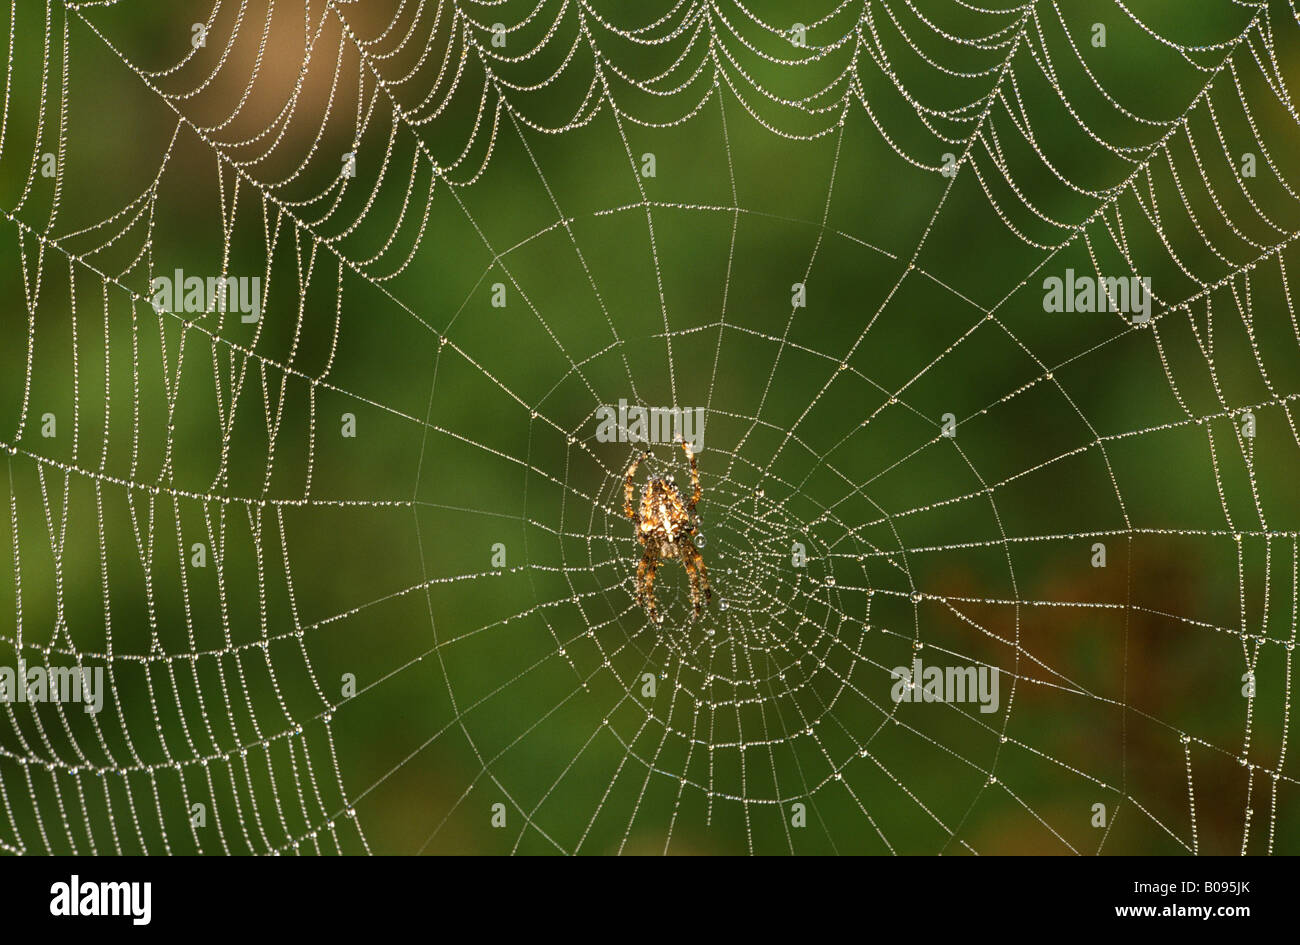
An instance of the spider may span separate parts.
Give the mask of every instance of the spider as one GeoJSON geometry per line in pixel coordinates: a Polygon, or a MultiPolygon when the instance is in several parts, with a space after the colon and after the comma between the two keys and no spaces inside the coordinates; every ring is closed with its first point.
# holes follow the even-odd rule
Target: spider
{"type": "Polygon", "coordinates": [[[682,447],[689,461],[693,493],[688,503],[671,477],[650,476],[642,490],[639,508],[633,508],[634,478],[640,463],[651,454],[643,452],[633,461],[625,477],[625,514],[633,523],[644,550],[636,575],[636,597],[638,604],[645,606],[652,621],[658,624],[663,618],[658,614],[653,588],[657,568],[662,559],[680,558],[688,575],[695,616],[699,616],[705,603],[711,600],[711,591],[704,562],[692,539],[698,532],[697,504],[701,497],[698,468],[694,454],[687,443],[682,440],[682,447]]]}

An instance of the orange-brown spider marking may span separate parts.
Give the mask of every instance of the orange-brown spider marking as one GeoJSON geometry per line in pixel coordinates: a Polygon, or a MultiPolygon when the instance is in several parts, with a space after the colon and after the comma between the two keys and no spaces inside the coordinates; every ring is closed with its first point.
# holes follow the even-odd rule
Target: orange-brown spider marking
{"type": "Polygon", "coordinates": [[[692,538],[698,531],[696,507],[702,496],[696,459],[688,444],[680,441],[689,463],[692,484],[691,499],[685,499],[671,477],[650,476],[643,487],[639,504],[634,504],[635,476],[640,463],[650,455],[643,451],[632,463],[627,472],[624,485],[624,513],[633,523],[637,537],[644,549],[636,574],[636,601],[647,610],[652,622],[660,622],[653,586],[658,564],[662,559],[680,559],[687,573],[690,585],[690,594],[695,616],[699,617],[705,603],[711,600],[711,591],[704,561],[692,538]]]}

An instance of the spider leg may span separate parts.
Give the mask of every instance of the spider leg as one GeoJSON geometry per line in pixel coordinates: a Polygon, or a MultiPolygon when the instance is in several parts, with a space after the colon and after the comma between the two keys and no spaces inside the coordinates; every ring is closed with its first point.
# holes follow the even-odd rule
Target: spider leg
{"type": "MultiPolygon", "coordinates": [[[[698,575],[698,580],[703,598],[706,603],[711,601],[711,589],[708,578],[707,568],[701,555],[692,543],[688,542],[685,550],[684,559],[691,560],[698,575]]],[[[699,605],[697,602],[697,614],[699,605]]]]}
{"type": "Polygon", "coordinates": [[[691,601],[693,605],[695,617],[699,617],[702,611],[700,576],[692,557],[688,548],[683,547],[681,556],[683,564],[688,576],[691,601]]]}
{"type": "Polygon", "coordinates": [[[638,603],[646,608],[652,622],[659,623],[653,587],[659,561],[657,553],[647,550],[638,566],[636,584],[637,588],[636,599],[638,603]]]}
{"type": "Polygon", "coordinates": [[[696,505],[700,501],[702,494],[700,485],[698,468],[695,456],[688,443],[683,440],[682,445],[684,451],[689,461],[692,485],[692,498],[689,504],[690,511],[694,514],[696,505]]]}
{"type": "Polygon", "coordinates": [[[634,479],[637,470],[641,462],[648,454],[643,452],[635,458],[626,474],[624,486],[624,513],[632,522],[637,522],[638,516],[633,506],[633,501],[635,488],[634,479]]]}

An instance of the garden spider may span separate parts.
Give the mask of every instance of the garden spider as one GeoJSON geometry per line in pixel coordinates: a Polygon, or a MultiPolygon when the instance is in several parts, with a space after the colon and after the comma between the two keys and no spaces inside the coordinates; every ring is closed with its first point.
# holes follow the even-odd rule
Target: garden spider
{"type": "Polygon", "coordinates": [[[658,624],[663,619],[658,613],[653,588],[657,568],[662,559],[680,558],[688,575],[695,616],[699,616],[705,603],[712,599],[705,563],[691,538],[698,533],[697,504],[701,497],[698,468],[694,454],[687,443],[682,440],[682,447],[689,461],[693,491],[691,499],[687,503],[671,477],[650,476],[643,488],[638,509],[633,506],[635,474],[641,462],[651,454],[643,451],[632,463],[625,477],[625,514],[633,522],[637,536],[644,549],[636,574],[636,597],[638,604],[645,606],[652,621],[658,624]]]}

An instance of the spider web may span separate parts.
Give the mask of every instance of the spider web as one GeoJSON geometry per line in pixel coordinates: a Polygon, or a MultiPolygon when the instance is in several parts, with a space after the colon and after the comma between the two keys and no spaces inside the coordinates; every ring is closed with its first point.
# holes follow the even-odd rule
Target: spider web
{"type": "MultiPolygon", "coordinates": [[[[880,0],[808,3],[795,18],[783,4],[542,0],[178,4],[164,14],[126,2],[9,3],[0,179],[7,233],[3,359],[6,553],[12,566],[0,662],[103,668],[104,711],[57,703],[0,703],[0,848],[14,853],[698,852],[1291,853],[1298,837],[1288,743],[1297,607],[1297,324],[1289,273],[1300,207],[1293,187],[1297,13],[1292,2],[1212,2],[1194,14],[1153,2],[984,4],[880,0]],[[639,547],[622,512],[623,475],[640,447],[596,438],[598,409],[619,403],[704,410],[701,527],[715,601],[694,621],[681,567],[660,567],[658,627],[633,600],[639,547]],[[1043,279],[1074,273],[1151,279],[1152,316],[1044,312],[1043,279]],[[999,704],[894,702],[892,668],[923,663],[996,668],[999,704]],[[261,313],[154,306],[152,279],[174,273],[261,279],[261,313]]],[[[639,473],[683,472],[680,452],[661,445],[639,473]]]]}

